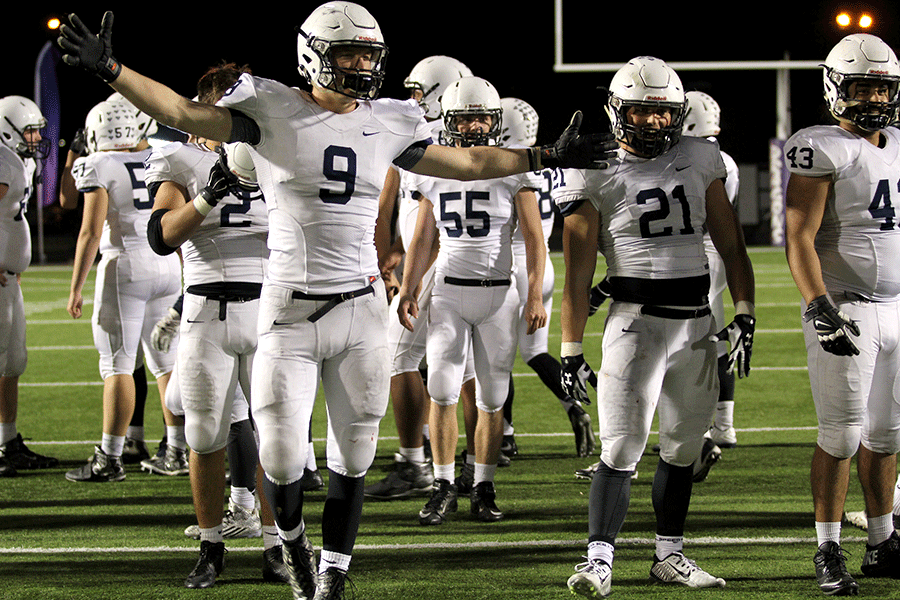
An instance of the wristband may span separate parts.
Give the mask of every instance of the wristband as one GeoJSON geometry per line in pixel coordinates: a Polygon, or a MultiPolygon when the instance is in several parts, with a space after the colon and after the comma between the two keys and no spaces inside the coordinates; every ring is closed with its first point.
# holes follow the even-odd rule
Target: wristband
{"type": "Polygon", "coordinates": [[[735,314],[745,314],[755,319],[755,307],[753,303],[745,300],[742,300],[735,303],[735,314]]]}
{"type": "Polygon", "coordinates": [[[583,355],[582,342],[562,342],[560,356],[565,357],[583,355]]]}
{"type": "Polygon", "coordinates": [[[194,207],[197,212],[204,216],[208,215],[212,210],[214,206],[208,203],[204,197],[204,196],[201,192],[192,202],[194,207]]]}

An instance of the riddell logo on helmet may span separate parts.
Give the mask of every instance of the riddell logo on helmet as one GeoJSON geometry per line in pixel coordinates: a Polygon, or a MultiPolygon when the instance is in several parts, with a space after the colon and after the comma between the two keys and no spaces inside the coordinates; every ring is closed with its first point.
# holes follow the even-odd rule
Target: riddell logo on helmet
{"type": "Polygon", "coordinates": [[[374,42],[378,42],[377,38],[369,36],[357,36],[355,39],[358,41],[374,42]]]}
{"type": "Polygon", "coordinates": [[[890,74],[888,70],[870,69],[867,74],[876,75],[888,75],[890,74]]]}
{"type": "Polygon", "coordinates": [[[665,101],[669,99],[665,96],[649,96],[645,99],[655,101],[665,101]]]}

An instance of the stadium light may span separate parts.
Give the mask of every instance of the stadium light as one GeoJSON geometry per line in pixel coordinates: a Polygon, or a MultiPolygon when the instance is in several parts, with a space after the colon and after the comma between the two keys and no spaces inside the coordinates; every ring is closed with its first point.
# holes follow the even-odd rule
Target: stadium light
{"type": "Polygon", "coordinates": [[[846,28],[851,24],[852,20],[851,16],[845,12],[841,12],[836,16],[835,20],[838,26],[842,28],[846,28]]]}
{"type": "Polygon", "coordinates": [[[873,19],[870,15],[866,14],[862,14],[859,19],[859,27],[866,29],[870,28],[873,24],[873,19]]]}
{"type": "Polygon", "coordinates": [[[873,27],[874,23],[874,19],[872,15],[864,12],[857,15],[847,11],[840,11],[835,17],[835,22],[840,29],[847,29],[855,26],[860,29],[869,29],[873,27]]]}
{"type": "Polygon", "coordinates": [[[50,17],[47,21],[46,25],[48,29],[53,30],[57,30],[61,25],[60,19],[55,17],[50,17]]]}

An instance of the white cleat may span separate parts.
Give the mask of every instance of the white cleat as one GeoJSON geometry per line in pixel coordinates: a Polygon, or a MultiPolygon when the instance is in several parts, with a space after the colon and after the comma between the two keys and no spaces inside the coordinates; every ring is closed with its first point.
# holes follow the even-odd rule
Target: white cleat
{"type": "Polygon", "coordinates": [[[576,573],[568,579],[567,585],[571,593],[595,600],[608,597],[611,592],[611,568],[607,563],[600,560],[594,559],[580,564],[575,567],[576,573]]]}
{"type": "Polygon", "coordinates": [[[655,558],[650,573],[651,578],[662,583],[677,583],[693,588],[700,588],[725,587],[726,583],[724,579],[713,576],[703,570],[692,560],[687,558],[680,552],[674,552],[661,561],[655,558]]]}
{"type": "Polygon", "coordinates": [[[867,530],[867,516],[865,510],[861,511],[848,511],[844,513],[844,520],[848,523],[857,527],[863,530],[867,530]]]}

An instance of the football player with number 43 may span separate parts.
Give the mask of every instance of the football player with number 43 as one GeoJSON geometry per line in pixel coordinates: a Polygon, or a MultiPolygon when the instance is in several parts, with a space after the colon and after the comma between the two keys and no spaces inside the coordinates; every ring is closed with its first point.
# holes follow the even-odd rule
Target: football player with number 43
{"type": "Polygon", "coordinates": [[[855,595],[860,587],[847,570],[840,543],[841,523],[849,481],[852,456],[857,455],[857,469],[865,500],[868,540],[862,566],[864,576],[897,577],[900,572],[900,540],[892,527],[893,483],[897,475],[896,454],[900,448],[900,348],[896,347],[900,329],[900,270],[896,262],[900,249],[900,235],[891,198],[897,191],[900,168],[900,132],[889,125],[896,120],[900,97],[900,64],[893,50],[879,38],[868,34],[852,34],[839,41],[827,56],[823,69],[824,96],[837,125],[814,126],[798,131],[786,143],[783,154],[790,173],[786,196],[786,256],[805,305],[803,324],[812,394],[818,421],[818,436],[810,471],[818,547],[814,559],[817,581],[825,595],[855,595]]]}
{"type": "Polygon", "coordinates": [[[645,449],[655,412],[659,415],[660,455],[652,486],[652,500],[656,517],[656,549],[650,574],[655,581],[697,588],[725,586],[725,581],[704,571],[683,553],[685,523],[692,490],[693,466],[716,408],[718,389],[716,340],[728,338],[731,348],[729,360],[739,378],[748,374],[754,327],[754,277],[737,218],[723,184],[727,172],[716,141],[681,136],[686,104],[682,83],[673,69],[655,57],[637,57],[621,68],[611,80],[607,110],[621,147],[618,158],[605,171],[557,170],[553,197],[565,216],[563,237],[566,271],[561,310],[563,385],[572,397],[587,402],[586,383],[595,378],[582,353],[582,340],[589,313],[590,291],[599,249],[606,259],[612,300],[603,335],[601,368],[596,378],[602,460],[593,475],[589,498],[589,539],[587,559],[567,581],[571,592],[593,599],[609,595],[616,538],[624,522],[630,498],[631,476],[645,449]],[[710,278],[703,238],[707,229],[724,261],[729,289],[735,304],[735,320],[727,327],[715,322],[708,301],[710,278]]]}

